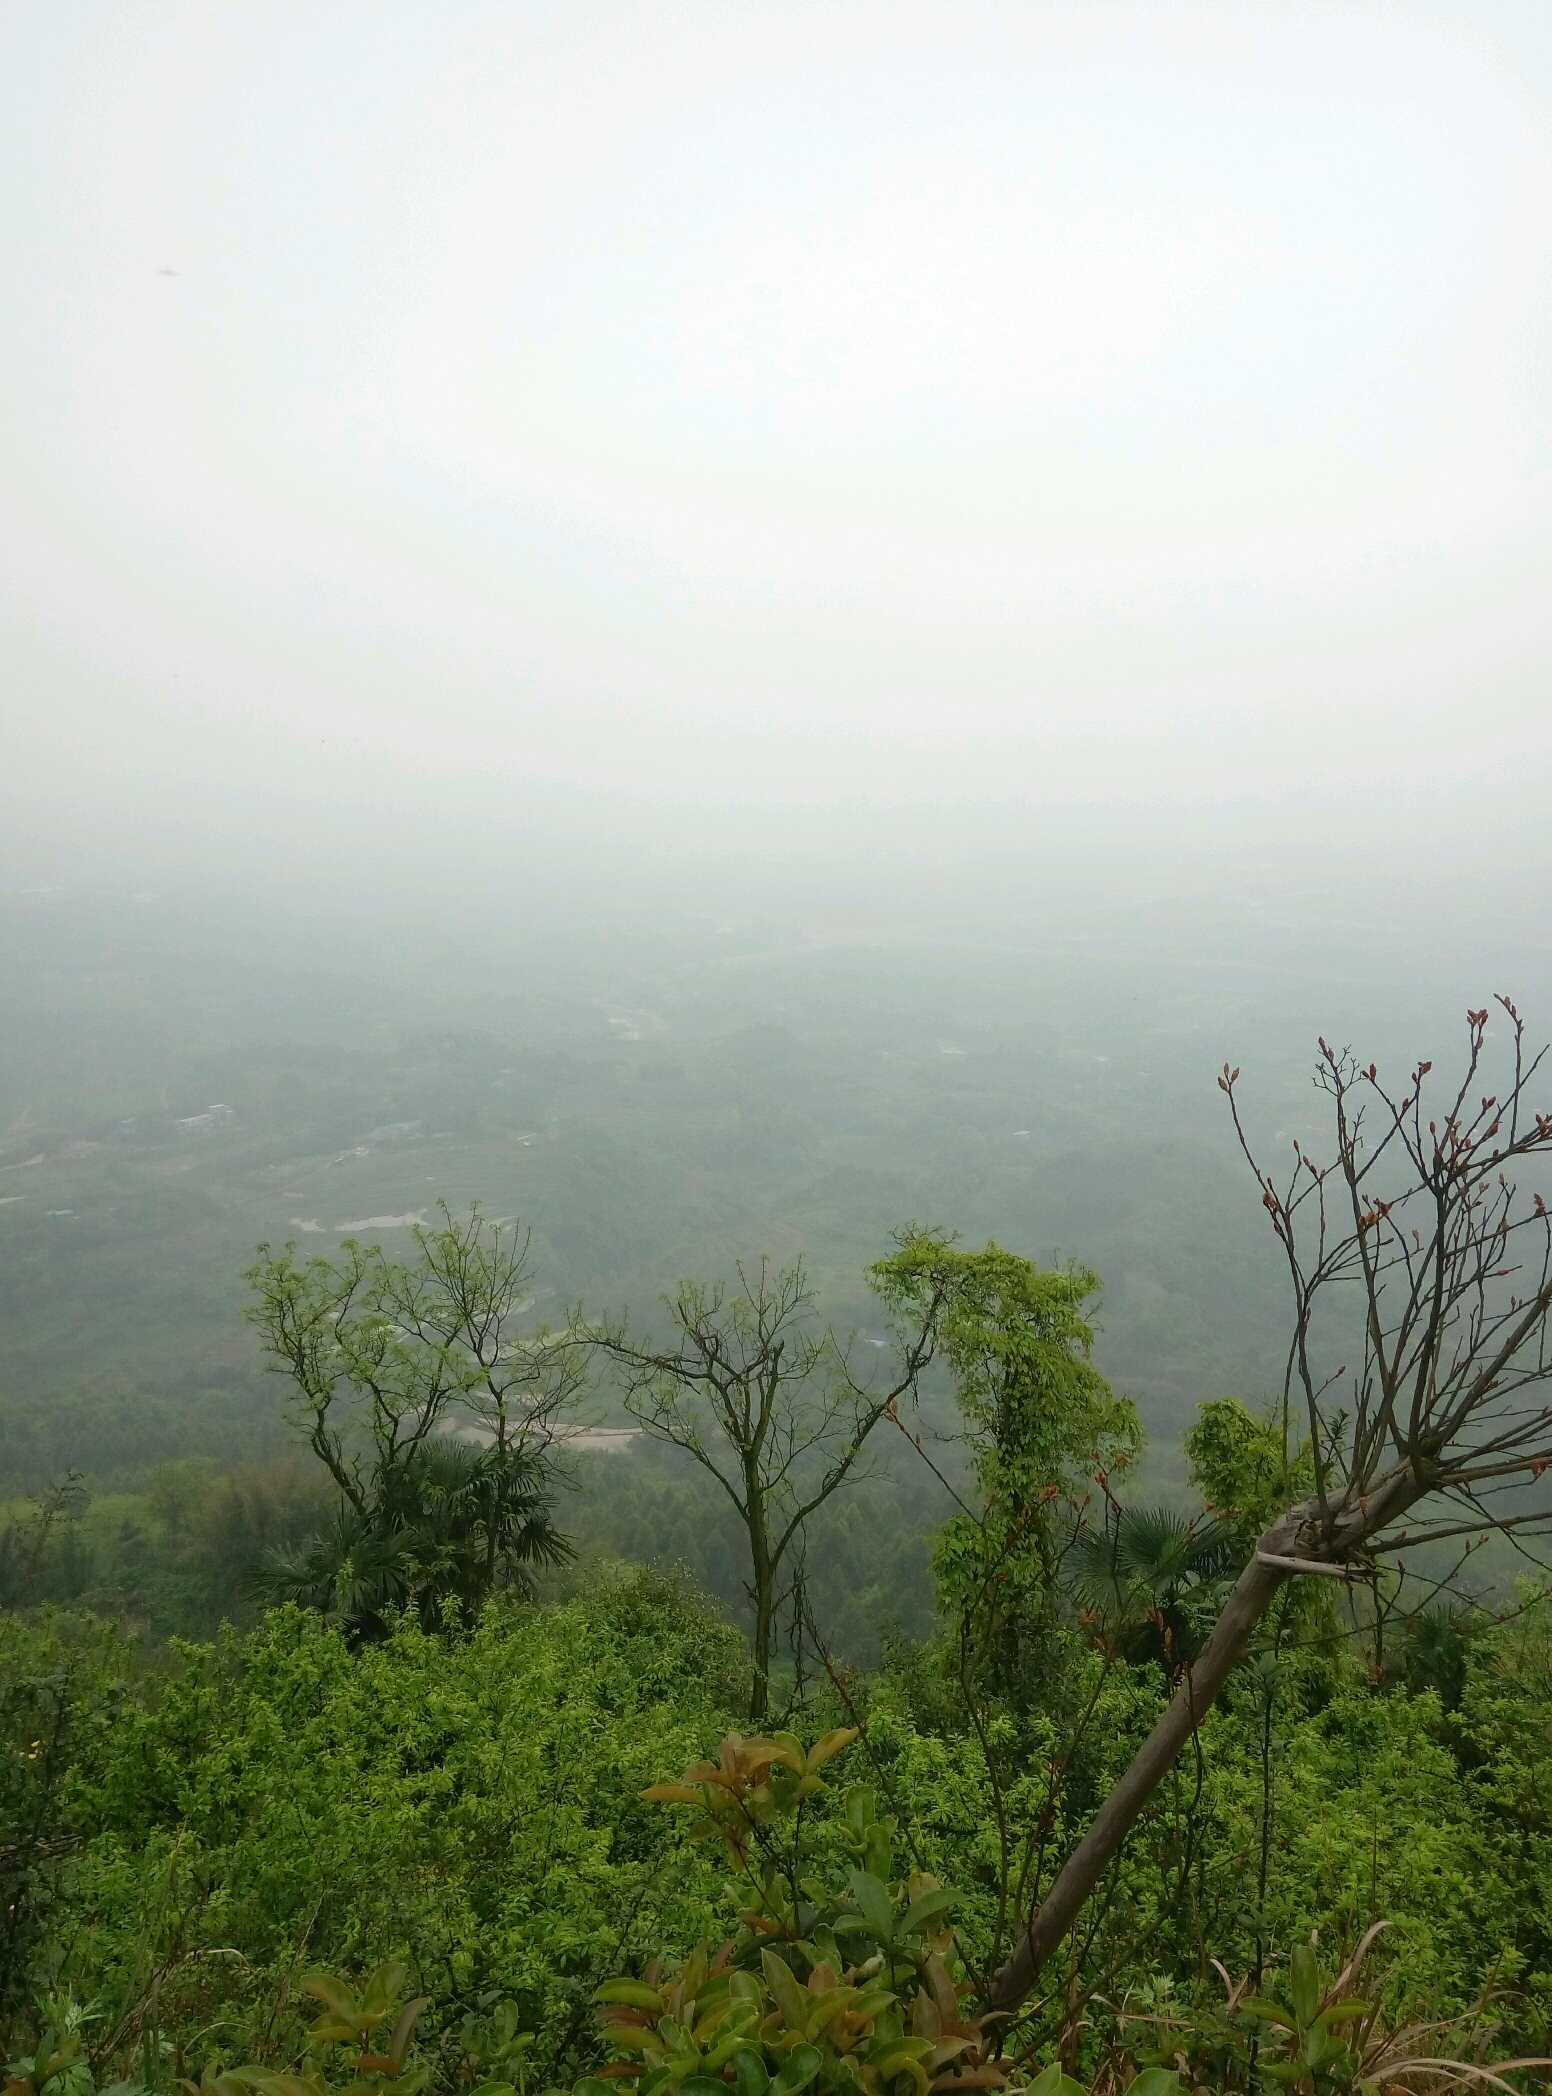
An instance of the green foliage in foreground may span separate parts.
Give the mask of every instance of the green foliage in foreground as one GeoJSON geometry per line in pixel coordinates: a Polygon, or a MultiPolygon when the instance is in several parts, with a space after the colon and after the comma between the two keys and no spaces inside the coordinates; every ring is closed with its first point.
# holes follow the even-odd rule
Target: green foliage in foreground
{"type": "MultiPolygon", "coordinates": [[[[7,1900],[20,1911],[8,2049],[23,2096],[81,2096],[121,2074],[163,2093],[246,2062],[265,2077],[295,2069],[340,2086],[532,2091],[596,2073],[619,2038],[595,2027],[596,1991],[621,1979],[662,1999],[649,2020],[665,2066],[715,2048],[704,2018],[742,1998],[786,2032],[759,2060],[780,2095],[802,2044],[825,2054],[810,2081],[838,2072],[815,2016],[849,2017],[859,2072],[884,2038],[981,2041],[964,1997],[922,1980],[916,1960],[942,1954],[955,1989],[994,1962],[1016,1920],[1003,1895],[1002,1838],[1037,1878],[1082,1824],[1157,1709],[1166,1674],[1060,1630],[1047,1649],[1062,1673],[1060,1709],[987,1708],[990,1764],[944,1653],[920,1646],[803,1712],[806,1738],[865,1722],[841,1787],[802,1790],[828,1763],[791,1767],[784,1740],[762,1770],[731,1760],[752,1827],[732,1842],[705,1754],[735,1726],[749,1681],[743,1643],[685,1591],[651,1575],[610,1573],[559,1607],[494,1603],[460,1636],[431,1635],[408,1616],[382,1641],[353,1650],[337,1626],[288,1608],[246,1635],[186,1649],[149,1680],[129,1643],[83,1617],[0,1618],[0,1767],[7,1827],[46,1827],[43,1845],[5,1850],[7,1900]],[[320,1971],[377,2019],[349,2040],[319,2036],[320,1971]],[[690,1764],[676,1790],[715,1841],[641,1793],[690,1764]],[[401,2047],[392,2037],[406,2002],[427,2001],[401,2047]],[[797,2001],[759,1953],[772,1950],[791,1967],[797,2001]],[[952,1887],[952,1908],[916,1903],[952,1887]]],[[[1051,2068],[1114,2088],[1151,2059],[1213,2092],[1271,2086],[1279,2047],[1320,2092],[1350,2085],[1349,2037],[1394,2062],[1408,2030],[1455,2021],[1412,2045],[1437,2052],[1544,2054],[1552,2004],[1551,1639],[1535,1611],[1467,1641],[1459,1705],[1372,1682],[1338,1655],[1287,1647],[1244,1669],[1203,1731],[1203,1760],[1160,1796],[1013,2052],[1024,2081],[1051,2068]],[[1315,1981],[1321,2014],[1333,1992],[1368,2005],[1322,2026],[1342,2043],[1314,2062],[1306,1997],[1315,1981]],[[1337,1977],[1378,1920],[1361,1987],[1337,1977]],[[1293,1952],[1319,1940],[1316,1980],[1296,1979],[1293,1952]]],[[[869,2096],[923,2096],[913,2071],[893,2067],[869,2096]]],[[[691,2069],[664,2085],[706,2096],[691,2069]]],[[[770,2096],[726,2077],[720,2096],[770,2096]]]]}
{"type": "MultiPolygon", "coordinates": [[[[590,1600],[546,1611],[492,1609],[457,1643],[402,1621],[391,1638],[356,1652],[316,1615],[278,1610],[251,1637],[188,1650],[146,1703],[126,1704],[70,1771],[58,1816],[80,1838],[69,1859],[68,1914],[42,1976],[87,1998],[130,2004],[154,1984],[164,2028],[201,2031],[208,2046],[242,2058],[267,2028],[284,1982],[316,1958],[358,1969],[407,1944],[421,1988],[471,2005],[499,1982],[546,2053],[558,2052],[585,2018],[590,1984],[648,1943],[687,1944],[704,1925],[712,1885],[706,1865],[638,1794],[724,1729],[745,1683],[737,1636],[663,1582],[637,1576],[602,1581],[590,1600]]],[[[25,1664],[26,1628],[0,1619],[0,1667],[25,1664]]],[[[97,1680],[104,1691],[127,1658],[121,1649],[104,1657],[97,1680]]]]}

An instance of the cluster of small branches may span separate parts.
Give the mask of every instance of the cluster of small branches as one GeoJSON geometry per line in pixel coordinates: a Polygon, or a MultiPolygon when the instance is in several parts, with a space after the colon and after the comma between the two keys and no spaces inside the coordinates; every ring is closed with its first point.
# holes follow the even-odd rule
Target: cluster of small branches
{"type": "Polygon", "coordinates": [[[530,1233],[485,1219],[477,1208],[456,1222],[444,1206],[441,1227],[415,1229],[418,1258],[412,1265],[386,1259],[380,1248],[346,1240],[336,1259],[297,1260],[294,1243],[274,1252],[265,1244],[247,1277],[254,1294],[247,1312],[277,1368],[289,1377],[308,1441],[346,1499],[361,1513],[371,1496],[371,1481],[363,1472],[363,1441],[370,1449],[373,1476],[397,1468],[436,1433],[461,1425],[503,1452],[546,1449],[558,1416],[572,1404],[584,1380],[585,1366],[573,1350],[519,1324],[530,1303],[530,1233]]]}
{"type": "Polygon", "coordinates": [[[911,1324],[900,1326],[891,1373],[867,1382],[854,1371],[851,1344],[819,1321],[802,1259],[782,1269],[737,1267],[735,1287],[687,1282],[664,1301],[673,1336],[663,1346],[635,1339],[624,1318],[572,1325],[573,1339],[613,1363],[627,1409],[646,1433],[687,1453],[708,1472],[735,1508],[749,1544],[755,1668],[751,1717],[765,1715],[776,1614],[794,1600],[806,1524],[824,1503],[865,1476],[867,1444],[874,1430],[916,1387],[934,1352],[946,1279],[936,1281],[911,1324]]]}
{"type": "Polygon", "coordinates": [[[1491,1007],[1469,1009],[1464,1070],[1454,1089],[1429,1101],[1432,1061],[1418,1060],[1400,1087],[1382,1080],[1378,1066],[1320,1039],[1315,1083],[1331,1107],[1335,1152],[1323,1162],[1295,1142],[1293,1165],[1281,1181],[1259,1162],[1238,1104],[1240,1071],[1225,1064],[1218,1079],[1288,1271],[1294,1316],[1284,1379],[1285,1443],[1295,1396],[1302,1400],[1314,1479],[1314,1493],[1288,1506],[1265,1530],[1173,1697],[1077,1843],[986,1992],[989,2008],[1014,2014],[1100,1884],[1138,1817],[1191,1741],[1289,1580],[1310,1571],[1348,1579],[1372,1569],[1380,1553],[1498,1534],[1517,1540],[1552,1527],[1546,1507],[1504,1507],[1499,1496],[1532,1485],[1552,1464],[1549,1333],[1552,1316],[1552,1223],[1545,1195],[1519,1180],[1552,1156],[1552,1118],[1531,1096],[1547,1052],[1527,1053],[1522,1019],[1510,998],[1497,999],[1510,1032],[1500,1081],[1483,1080],[1491,1007]],[[1349,1371],[1317,1366],[1328,1310],[1360,1327],[1351,1409],[1338,1411],[1332,1396],[1349,1371]],[[1420,1505],[1427,1518],[1405,1525],[1420,1505]]]}
{"type": "Polygon", "coordinates": [[[1483,1501],[1552,1465],[1552,1407],[1545,1402],[1552,1303],[1552,1218],[1541,1190],[1521,1191],[1520,1177],[1552,1154],[1552,1114],[1535,1109],[1530,1094],[1547,1052],[1527,1053],[1521,1016],[1510,998],[1499,998],[1510,1032],[1506,1077],[1498,1090],[1482,1090],[1490,1009],[1469,1009],[1464,1073],[1441,1102],[1427,1100],[1432,1062],[1419,1060],[1400,1087],[1386,1084],[1377,1067],[1320,1039],[1316,1083],[1331,1102],[1335,1152],[1323,1163],[1294,1141],[1294,1163],[1281,1183],[1257,1161],[1240,1116],[1236,1070],[1225,1067],[1219,1079],[1288,1269],[1294,1312],[1284,1396],[1301,1398],[1314,1462],[1322,1541],[1353,1540],[1354,1512],[1370,1549],[1385,1550],[1537,1522],[1537,1514],[1492,1512],[1483,1501]],[[1362,1323],[1349,1410],[1333,1411],[1330,1393],[1348,1380],[1346,1365],[1324,1373],[1315,1365],[1315,1314],[1323,1294],[1352,1291],[1362,1323]],[[1371,1518],[1371,1507],[1395,1518],[1420,1497],[1435,1493],[1455,1502],[1467,1515],[1397,1530],[1371,1518]]]}

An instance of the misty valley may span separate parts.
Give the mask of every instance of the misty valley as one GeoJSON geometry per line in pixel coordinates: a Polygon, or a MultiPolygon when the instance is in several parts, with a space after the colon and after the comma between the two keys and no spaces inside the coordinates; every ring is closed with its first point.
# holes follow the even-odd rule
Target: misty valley
{"type": "Polygon", "coordinates": [[[519,945],[448,956],[459,1024],[438,1025],[439,994],[409,957],[367,978],[345,952],[325,965],[301,928],[289,953],[257,924],[190,954],[175,893],[119,908],[90,942],[75,929],[84,902],[62,893],[13,901],[9,976],[36,986],[13,1003],[0,1168],[9,1450],[28,1489],[79,1457],[71,1406],[112,1397],[92,1429],[93,1473],[194,1454],[271,1453],[282,1444],[274,1398],[241,1320],[238,1278],[260,1239],[325,1250],[349,1234],[393,1237],[446,1201],[533,1228],[539,1319],[580,1301],[647,1314],[678,1279],[724,1272],[732,1258],[807,1256],[826,1312],[842,1329],[869,1325],[863,1270],[911,1220],[1005,1243],[1049,1264],[1079,1259],[1102,1277],[1097,1360],[1138,1405],[1166,1475],[1200,1396],[1269,1393],[1280,1379],[1278,1274],[1244,1227],[1245,1187],[1212,1077],[1223,1055],[1254,1039],[1263,1098],[1296,1129],[1308,1121],[1309,1010],[1345,998],[1357,1019],[1396,1001],[1340,992],[1294,949],[1195,922],[1200,951],[1117,921],[1022,945],[860,930],[690,929],[661,946],[525,954],[519,945]]]}

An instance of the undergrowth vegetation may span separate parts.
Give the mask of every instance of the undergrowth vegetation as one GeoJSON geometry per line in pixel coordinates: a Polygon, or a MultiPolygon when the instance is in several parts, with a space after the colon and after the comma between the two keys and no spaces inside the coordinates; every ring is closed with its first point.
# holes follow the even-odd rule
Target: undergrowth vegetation
{"type": "Polygon", "coordinates": [[[331,2086],[544,2089],[636,2063],[642,2094],[713,2080],[742,2096],[774,2089],[912,2090],[1026,2084],[1050,2068],[1112,2088],[1149,2064],[1209,2089],[1272,2086],[1271,2066],[1305,2057],[1311,2090],[1355,2085],[1364,2048],[1401,2057],[1545,2053],[1552,2010],[1552,1640],[1539,1608],[1468,1639],[1460,1698],[1370,1681],[1341,1654],[1284,1655],[1269,1760],[1261,1752],[1265,1672],[1248,1669],[1202,1737],[1202,1763],[1164,1798],[1036,2012],[1003,2031],[976,2023],[974,1987],[1008,1938],[1004,1845],[1038,1875],[1146,1728],[1164,1684],[1160,1662],[1119,1660],[1074,1637],[1068,1686],[1091,1713],[1073,1752],[1052,1709],[1003,1710],[987,1722],[993,1761],[1024,1772],[998,1789],[955,1687],[952,1650],[911,1648],[875,1676],[825,1679],[802,1714],[813,1747],[738,1739],[748,1674],[743,1642],[680,1585],[624,1568],[556,1607],[497,1600],[455,1636],[429,1633],[408,1613],[385,1640],[353,1651],[340,1627],[297,1608],[156,1663],[102,1624],[68,1615],[0,1619],[7,1825],[23,1835],[5,1854],[12,2079],[29,2096],[77,2096],[121,2078],[158,2091],[228,2073],[321,2076],[331,2086]],[[320,1971],[376,2007],[353,2055],[320,1971]],[[1316,2030],[1314,2009],[1363,1945],[1362,1985],[1343,1983],[1341,2015],[1316,2030]],[[405,2003],[424,1998],[412,2027],[392,2039],[405,2003]],[[1434,2045],[1399,2033],[1452,2024],[1434,2045]]]}

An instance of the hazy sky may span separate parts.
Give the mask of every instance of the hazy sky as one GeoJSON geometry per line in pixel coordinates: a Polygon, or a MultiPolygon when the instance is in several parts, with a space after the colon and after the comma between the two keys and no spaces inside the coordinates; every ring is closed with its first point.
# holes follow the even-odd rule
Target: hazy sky
{"type": "Polygon", "coordinates": [[[172,823],[209,798],[453,811],[463,790],[522,798],[586,784],[666,797],[1192,802],[1206,793],[1312,795],[1378,767],[1408,791],[1552,775],[1549,229],[1552,224],[1552,12],[1545,0],[1293,5],[671,0],[12,0],[0,13],[0,231],[7,299],[0,349],[0,640],[11,820],[65,826],[115,802],[172,823]]]}

